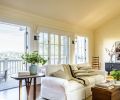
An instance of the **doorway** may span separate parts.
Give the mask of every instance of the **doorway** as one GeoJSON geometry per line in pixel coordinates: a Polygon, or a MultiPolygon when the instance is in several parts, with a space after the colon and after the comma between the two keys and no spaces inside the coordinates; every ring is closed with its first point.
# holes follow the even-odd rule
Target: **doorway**
{"type": "Polygon", "coordinates": [[[27,47],[28,42],[27,44],[28,37],[27,34],[28,36],[27,28],[28,27],[24,26],[13,24],[8,23],[0,22],[0,76],[1,74],[2,76],[7,69],[7,78],[6,82],[5,79],[0,80],[0,90],[8,89],[10,88],[17,87],[18,85],[17,81],[14,81],[14,80],[10,78],[10,75],[18,73],[20,71],[25,71],[26,69],[26,67],[21,58],[21,56],[26,50],[27,52],[28,45],[27,47]]]}

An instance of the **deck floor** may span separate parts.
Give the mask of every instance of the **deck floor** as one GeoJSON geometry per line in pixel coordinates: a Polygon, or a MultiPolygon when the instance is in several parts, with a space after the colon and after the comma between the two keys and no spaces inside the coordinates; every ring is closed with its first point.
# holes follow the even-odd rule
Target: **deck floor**
{"type": "Polygon", "coordinates": [[[13,79],[9,79],[11,80],[7,80],[6,83],[4,80],[0,82],[0,91],[9,89],[14,88],[19,86],[19,81],[13,79]]]}

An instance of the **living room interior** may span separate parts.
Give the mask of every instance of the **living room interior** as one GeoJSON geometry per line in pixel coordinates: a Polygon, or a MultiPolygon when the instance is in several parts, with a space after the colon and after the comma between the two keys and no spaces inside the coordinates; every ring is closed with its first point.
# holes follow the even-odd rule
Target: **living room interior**
{"type": "MultiPolygon", "coordinates": [[[[34,83],[30,83],[32,84],[30,92],[26,92],[25,82],[23,82],[22,90],[22,96],[20,97],[19,81],[14,77],[11,78],[12,74],[16,74],[20,71],[24,71],[29,69],[29,66],[24,63],[20,69],[18,70],[22,60],[19,55],[19,62],[17,62],[15,58],[13,64],[11,59],[12,66],[16,67],[11,67],[5,64],[8,68],[8,77],[6,82],[5,73],[3,77],[0,72],[0,100],[46,100],[101,100],[93,98],[94,94],[94,89],[91,88],[96,84],[106,80],[108,73],[114,69],[120,70],[119,65],[120,61],[119,57],[119,53],[116,52],[116,48],[119,48],[120,38],[120,0],[57,0],[35,0],[0,0],[0,37],[5,41],[0,43],[1,47],[0,53],[0,70],[5,72],[6,68],[1,64],[6,61],[6,56],[4,56],[4,61],[2,57],[1,52],[5,50],[4,46],[8,46],[9,50],[18,51],[20,50],[20,53],[30,52],[34,51],[38,51],[41,56],[44,57],[47,62],[40,68],[40,72],[43,68],[43,73],[45,73],[49,76],[50,75],[54,75],[51,77],[37,76],[33,79],[35,80],[37,77],[37,83],[36,94],[34,92],[34,83]],[[93,61],[93,57],[99,57],[99,66],[94,69],[96,73],[92,73],[85,75],[85,77],[78,80],[74,79],[72,75],[71,77],[68,72],[69,70],[73,70],[73,74],[76,75],[74,70],[78,70],[82,67],[92,67],[93,61]],[[2,32],[11,33],[16,33],[13,39],[11,38],[14,34],[8,35],[1,35],[2,32]],[[64,78],[66,77],[63,72],[63,68],[70,77],[64,78]],[[13,46],[11,43],[16,43],[17,46],[13,46]],[[58,72],[57,74],[60,79],[56,78],[56,72],[58,72]],[[68,68],[67,64],[69,64],[71,69],[68,68]],[[13,31],[10,29],[16,29],[13,31]],[[6,36],[3,39],[2,36],[6,36]],[[9,49],[13,47],[15,49],[9,49]],[[89,77],[86,80],[86,76],[89,77]],[[38,96],[34,97],[34,94],[38,96]],[[20,36],[16,38],[15,36],[20,36]],[[59,76],[62,74],[64,76],[59,76]],[[69,83],[70,79],[72,81],[69,83]],[[10,37],[11,39],[9,42],[10,37]]],[[[84,68],[80,70],[94,71],[84,68]]],[[[120,100],[120,96],[118,98],[114,100],[120,100]]],[[[115,88],[114,92],[119,90],[115,88]]],[[[112,80],[111,75],[109,80],[112,80]]],[[[113,100],[111,99],[104,99],[107,100],[113,100]]],[[[112,97],[115,98],[116,96],[112,97]]]]}

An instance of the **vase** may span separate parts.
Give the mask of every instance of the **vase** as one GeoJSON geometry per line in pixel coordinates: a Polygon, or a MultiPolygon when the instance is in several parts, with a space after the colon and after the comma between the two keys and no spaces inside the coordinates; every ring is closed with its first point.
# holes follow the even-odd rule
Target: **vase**
{"type": "Polygon", "coordinates": [[[113,62],[112,59],[113,56],[110,56],[110,58],[109,62],[112,63],[113,62]]]}
{"type": "Polygon", "coordinates": [[[31,64],[30,68],[29,66],[30,75],[36,75],[37,73],[37,65],[33,64],[31,64]]]}

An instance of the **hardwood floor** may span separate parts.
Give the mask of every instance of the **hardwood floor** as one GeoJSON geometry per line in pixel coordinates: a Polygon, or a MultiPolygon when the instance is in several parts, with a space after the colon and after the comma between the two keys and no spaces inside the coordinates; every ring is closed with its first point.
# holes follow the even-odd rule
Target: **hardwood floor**
{"type": "MultiPolygon", "coordinates": [[[[5,91],[0,91],[0,100],[19,100],[19,89],[17,88],[13,88],[15,89],[3,90],[5,91]]],[[[24,85],[22,88],[22,100],[27,100],[26,92],[26,88],[24,85]]],[[[37,99],[41,98],[40,97],[40,85],[37,85],[36,90],[37,99]]],[[[29,100],[33,100],[33,86],[31,86],[29,97],[29,100]]]]}

